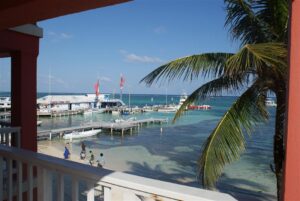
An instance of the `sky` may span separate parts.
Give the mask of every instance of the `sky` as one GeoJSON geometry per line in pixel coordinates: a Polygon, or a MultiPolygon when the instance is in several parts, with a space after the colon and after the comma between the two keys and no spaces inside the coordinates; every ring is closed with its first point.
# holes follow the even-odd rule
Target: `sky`
{"type": "MultiPolygon", "coordinates": [[[[44,31],[44,36],[40,41],[40,51],[38,59],[38,71],[37,80],[38,92],[53,92],[90,93],[94,91],[94,85],[99,78],[100,82],[100,93],[119,93],[120,74],[124,76],[126,82],[122,93],[153,94],[173,94],[190,93],[207,80],[200,79],[192,82],[184,82],[177,80],[170,83],[159,84],[148,87],[138,82],[153,70],[163,64],[180,57],[208,52],[235,52],[239,45],[232,41],[224,24],[226,15],[223,0],[138,0],[130,2],[61,17],[37,23],[44,31]]],[[[0,91],[10,91],[10,64],[9,59],[0,59],[0,91]]]]}

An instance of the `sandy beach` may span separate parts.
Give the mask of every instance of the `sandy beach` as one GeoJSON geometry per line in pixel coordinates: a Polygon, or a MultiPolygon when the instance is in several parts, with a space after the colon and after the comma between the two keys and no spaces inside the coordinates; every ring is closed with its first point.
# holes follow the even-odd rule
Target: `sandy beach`
{"type": "MultiPolygon", "coordinates": [[[[156,169],[158,168],[164,172],[172,174],[173,173],[177,173],[176,166],[175,161],[170,161],[167,157],[159,156],[151,154],[148,150],[141,146],[136,146],[133,148],[128,149],[127,147],[118,147],[107,149],[102,150],[90,148],[86,148],[87,155],[85,160],[80,160],[80,153],[81,149],[78,145],[78,142],[75,144],[68,142],[65,143],[60,141],[40,141],[38,144],[38,152],[60,158],[63,158],[64,146],[67,146],[70,151],[70,158],[68,159],[76,162],[89,165],[89,151],[92,150],[95,157],[95,161],[94,166],[96,166],[96,162],[100,156],[100,152],[104,154],[105,162],[104,168],[117,171],[129,172],[134,171],[136,165],[146,166],[150,169],[156,169]],[[161,166],[162,163],[165,166],[161,166]]],[[[191,182],[191,178],[178,178],[178,181],[183,182],[191,182]]]]}

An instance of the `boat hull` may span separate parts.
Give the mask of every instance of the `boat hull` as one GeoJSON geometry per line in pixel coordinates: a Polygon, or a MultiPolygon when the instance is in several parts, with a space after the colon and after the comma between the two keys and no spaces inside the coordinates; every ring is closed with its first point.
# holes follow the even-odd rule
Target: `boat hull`
{"type": "Polygon", "coordinates": [[[102,131],[101,129],[97,129],[93,130],[80,132],[75,132],[67,134],[66,133],[63,137],[63,139],[68,140],[81,138],[90,137],[96,135],[102,131]]]}

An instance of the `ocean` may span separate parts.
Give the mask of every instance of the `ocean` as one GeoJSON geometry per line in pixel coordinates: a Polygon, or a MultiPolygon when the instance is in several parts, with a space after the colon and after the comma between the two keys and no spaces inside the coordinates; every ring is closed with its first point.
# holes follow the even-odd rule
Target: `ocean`
{"type": "MultiPolygon", "coordinates": [[[[131,135],[126,135],[122,138],[120,134],[114,134],[113,136],[107,132],[101,132],[98,136],[84,139],[88,149],[92,150],[96,153],[102,152],[105,156],[109,156],[112,158],[106,158],[107,164],[111,160],[117,161],[120,166],[113,167],[114,170],[123,171],[137,175],[195,187],[202,187],[197,176],[197,161],[201,152],[201,147],[222,116],[237,97],[212,97],[203,102],[212,106],[212,110],[188,111],[175,123],[171,123],[174,113],[165,113],[151,112],[121,117],[108,114],[103,114],[81,115],[48,119],[46,118],[41,119],[43,122],[39,130],[45,130],[55,128],[60,128],[74,126],[93,121],[112,121],[118,118],[127,118],[134,117],[138,119],[151,118],[166,118],[170,120],[168,124],[146,126],[135,132],[131,135]],[[126,170],[121,168],[122,164],[126,166],[126,170]]],[[[222,175],[217,184],[217,190],[223,192],[228,193],[241,200],[276,200],[276,179],[270,168],[270,164],[273,164],[273,140],[275,120],[275,108],[269,108],[270,118],[268,123],[259,125],[250,137],[247,137],[247,149],[238,161],[226,166],[222,175]]],[[[130,106],[138,106],[178,103],[180,95],[146,95],[132,94],[130,97],[130,106]]],[[[72,143],[73,152],[79,154],[82,140],[77,140],[72,143]]],[[[123,101],[129,105],[129,94],[123,94],[123,101]]],[[[57,143],[66,143],[62,140],[56,140],[57,143]]],[[[46,94],[38,94],[39,97],[46,94]]],[[[119,98],[116,94],[115,98],[119,98]]]]}

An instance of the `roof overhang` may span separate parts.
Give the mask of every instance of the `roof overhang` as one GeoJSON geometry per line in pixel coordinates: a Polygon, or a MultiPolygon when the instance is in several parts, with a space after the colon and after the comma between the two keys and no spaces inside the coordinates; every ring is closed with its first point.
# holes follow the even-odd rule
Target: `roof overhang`
{"type": "Polygon", "coordinates": [[[130,1],[132,0],[2,0],[0,3],[0,30],[1,30],[18,26],[25,24],[33,24],[40,21],[61,16],[74,13],[83,11],[117,4],[130,1]]]}

